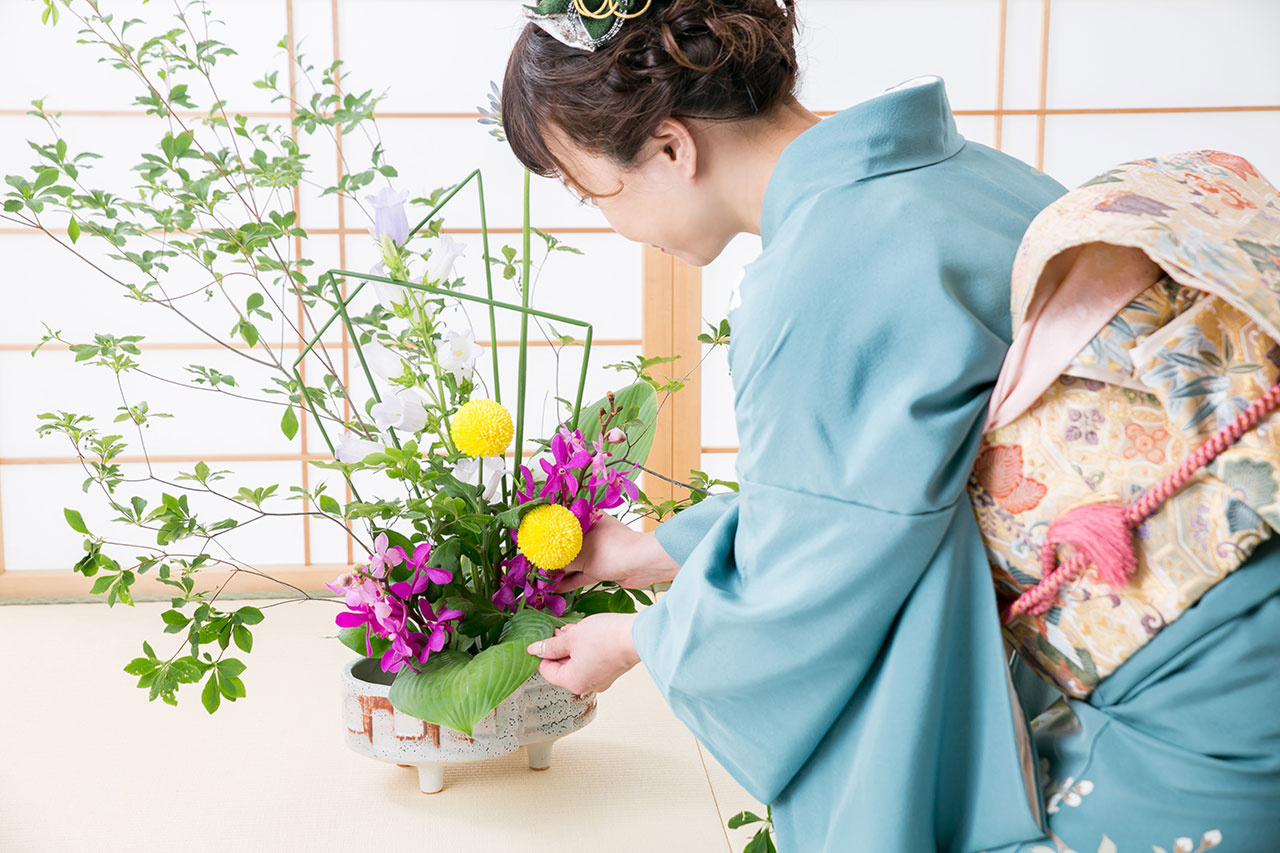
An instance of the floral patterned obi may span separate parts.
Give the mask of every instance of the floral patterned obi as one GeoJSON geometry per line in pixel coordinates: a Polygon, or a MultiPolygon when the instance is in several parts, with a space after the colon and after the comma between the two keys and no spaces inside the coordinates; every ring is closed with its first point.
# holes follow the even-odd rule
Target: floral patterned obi
{"type": "MultiPolygon", "coordinates": [[[[1040,550],[1049,523],[1071,506],[1103,500],[1127,502],[1168,475],[1186,457],[1280,379],[1280,194],[1245,159],[1219,151],[1198,151],[1123,163],[1060,198],[1035,219],[1021,243],[1013,269],[1013,322],[1019,328],[1044,287],[1056,287],[1053,259],[1070,249],[1107,247],[1112,252],[1142,253],[1150,282],[1074,356],[1048,388],[1015,419],[985,434],[968,488],[986,545],[998,595],[1005,604],[1041,580],[1040,550]]],[[[1052,608],[1039,615],[1019,615],[1005,625],[1006,639],[1032,668],[1067,694],[1080,699],[1235,568],[1280,525],[1280,415],[1272,415],[1232,445],[1136,529],[1138,569],[1126,586],[1111,589],[1090,571],[1062,588],[1052,608]]]]}

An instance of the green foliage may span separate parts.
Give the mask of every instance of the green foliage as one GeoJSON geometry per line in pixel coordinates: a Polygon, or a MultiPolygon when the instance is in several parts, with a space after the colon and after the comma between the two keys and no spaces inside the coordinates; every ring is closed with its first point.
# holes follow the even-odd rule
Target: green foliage
{"type": "Polygon", "coordinates": [[[639,380],[649,385],[658,393],[671,394],[683,389],[686,385],[686,380],[673,377],[664,379],[652,375],[651,369],[658,366],[672,363],[679,360],[681,356],[664,356],[646,357],[638,355],[635,359],[628,360],[618,363],[605,365],[606,368],[631,373],[639,380]]]}
{"type": "MultiPolygon", "coordinates": [[[[365,554],[379,533],[410,553],[415,542],[434,542],[429,564],[453,573],[447,586],[432,583],[422,597],[466,612],[445,651],[430,660],[458,685],[480,683],[478,698],[448,700],[406,675],[396,694],[459,727],[473,725],[538,666],[523,647],[564,621],[527,608],[514,616],[492,604],[503,562],[516,554],[510,532],[542,498],[514,507],[509,485],[486,498],[483,485],[459,479],[450,421],[466,400],[490,393],[481,379],[443,367],[437,352],[447,333],[441,314],[465,294],[460,276],[439,283],[436,292],[414,291],[392,307],[377,305],[362,316],[347,316],[343,295],[361,283],[314,272],[292,192],[305,181],[365,213],[365,197],[398,176],[380,142],[375,115],[382,96],[347,85],[341,61],[318,69],[299,54],[293,74],[305,85],[292,88],[273,70],[252,83],[293,116],[291,127],[234,112],[214,84],[218,62],[236,52],[217,38],[217,24],[206,4],[178,4],[166,25],[116,18],[81,0],[41,0],[42,21],[55,26],[62,11],[76,18],[78,43],[137,87],[134,103],[150,117],[153,133],[136,156],[127,192],[95,185],[96,153],[65,137],[59,115],[35,100],[29,113],[48,138],[28,142],[30,164],[4,170],[0,218],[54,240],[124,298],[180,323],[251,374],[214,362],[182,365],[172,377],[153,365],[142,336],[102,332],[70,341],[49,327],[34,351],[65,348],[76,363],[111,371],[102,375],[120,394],[110,424],[101,430],[90,415],[67,411],[40,413],[37,433],[69,441],[86,474],[81,484],[111,510],[90,528],[77,508],[66,507],[63,518],[83,545],[74,571],[91,581],[91,593],[132,607],[136,580],[146,574],[172,595],[161,618],[165,635],[183,643],[165,660],[148,646],[125,668],[154,699],[175,705],[181,685],[203,683],[200,700],[209,713],[245,695],[244,664],[227,652],[251,653],[262,610],[225,607],[219,595],[240,571],[271,577],[234,557],[222,537],[249,524],[299,516],[344,527],[365,554]],[[355,463],[316,462],[347,477],[365,471],[386,477],[397,492],[381,499],[345,498],[321,483],[298,486],[226,484],[233,474],[203,462],[170,476],[152,466],[147,437],[170,416],[131,394],[146,379],[205,395],[213,412],[223,396],[267,405],[288,440],[297,440],[308,415],[325,436],[348,432],[382,446],[355,463]],[[402,357],[404,370],[389,383],[420,398],[427,422],[417,431],[379,430],[369,412],[379,400],[356,398],[337,354],[318,342],[304,372],[294,370],[298,347],[339,318],[361,349],[376,341],[402,357]],[[312,169],[308,153],[338,134],[365,134],[375,142],[366,162],[344,162],[339,176],[312,169]],[[100,535],[107,524],[123,526],[138,536],[100,535]],[[218,583],[201,583],[202,572],[219,571],[218,583]],[[302,502],[281,510],[280,498],[302,502]]],[[[642,465],[650,452],[661,392],[676,391],[682,382],[651,377],[650,370],[675,359],[638,359],[621,367],[636,374],[635,383],[583,410],[578,422],[590,442],[614,427],[626,433],[610,464],[642,465]]],[[[444,233],[440,209],[477,174],[411,201],[422,221],[404,246],[384,240],[383,255],[391,280],[415,284],[433,252],[422,247],[444,233]]],[[[567,596],[572,619],[594,612],[632,612],[648,595],[606,584],[567,596]]],[[[485,261],[490,270],[510,282],[524,302],[534,285],[529,254],[506,245],[485,261]]],[[[360,628],[341,631],[338,639],[360,654],[383,654],[388,643],[360,628]]],[[[537,236],[543,258],[582,253],[549,233],[529,227],[524,243],[537,236]]],[[[542,322],[556,353],[581,341],[542,322]]],[[[487,122],[501,135],[500,99],[495,86],[487,122]]],[[[410,572],[403,563],[389,577],[404,581],[410,572]]],[[[304,600],[312,595],[280,581],[304,600]]]]}
{"type": "Polygon", "coordinates": [[[744,849],[742,853],[776,853],[776,848],[773,838],[772,811],[769,805],[766,817],[763,818],[749,811],[742,811],[730,818],[728,822],[728,828],[735,829],[755,823],[760,823],[764,824],[753,836],[744,849]]]}
{"type": "Polygon", "coordinates": [[[540,659],[527,653],[526,648],[532,642],[551,637],[559,621],[549,614],[534,610],[522,610],[514,615],[503,628],[500,641],[473,657],[450,648],[433,654],[419,672],[407,666],[399,672],[391,687],[390,699],[394,707],[406,714],[471,735],[475,725],[485,718],[495,707],[537,671],[540,659]]]}
{"type": "Polygon", "coordinates": [[[720,346],[726,346],[730,343],[731,331],[729,319],[723,319],[717,324],[708,323],[709,333],[703,333],[698,336],[698,340],[702,343],[715,347],[720,346]]]}

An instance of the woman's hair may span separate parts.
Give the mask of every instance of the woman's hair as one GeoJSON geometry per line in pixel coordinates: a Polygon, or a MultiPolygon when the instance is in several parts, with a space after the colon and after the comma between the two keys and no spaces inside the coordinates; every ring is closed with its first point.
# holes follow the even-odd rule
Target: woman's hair
{"type": "Polygon", "coordinates": [[[655,0],[649,11],[624,23],[616,37],[593,52],[566,46],[531,22],[523,29],[510,55],[502,90],[502,118],[507,138],[517,158],[534,174],[561,177],[572,183],[546,141],[551,128],[583,150],[606,155],[622,167],[632,166],[661,121],[669,117],[730,121],[765,115],[793,95],[797,77],[794,0],[655,0]]]}

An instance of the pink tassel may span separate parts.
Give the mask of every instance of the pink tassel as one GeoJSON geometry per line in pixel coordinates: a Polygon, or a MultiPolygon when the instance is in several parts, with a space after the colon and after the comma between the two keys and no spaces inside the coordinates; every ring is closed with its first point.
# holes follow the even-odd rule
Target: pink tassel
{"type": "MultiPolygon", "coordinates": [[[[1073,508],[1060,515],[1051,525],[1046,538],[1047,545],[1069,544],[1085,555],[1094,566],[1098,579],[1115,589],[1125,585],[1138,566],[1128,506],[1116,503],[1092,503],[1073,508]]],[[[1044,557],[1050,556],[1047,548],[1044,557]]]]}

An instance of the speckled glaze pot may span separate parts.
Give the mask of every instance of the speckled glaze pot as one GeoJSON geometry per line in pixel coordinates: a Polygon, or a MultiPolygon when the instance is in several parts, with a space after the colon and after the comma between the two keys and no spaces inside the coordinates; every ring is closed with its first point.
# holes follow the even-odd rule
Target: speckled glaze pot
{"type": "Polygon", "coordinates": [[[444,769],[448,763],[477,761],[517,751],[522,746],[528,746],[529,768],[539,771],[549,768],[554,741],[588,724],[596,715],[596,693],[579,696],[545,681],[537,672],[475,727],[472,738],[452,729],[420,720],[394,709],[388,697],[395,674],[383,672],[375,658],[355,658],[344,667],[342,677],[346,744],[357,752],[377,759],[417,768],[422,793],[437,793],[444,788],[444,769]]]}

